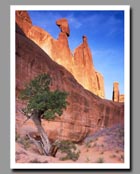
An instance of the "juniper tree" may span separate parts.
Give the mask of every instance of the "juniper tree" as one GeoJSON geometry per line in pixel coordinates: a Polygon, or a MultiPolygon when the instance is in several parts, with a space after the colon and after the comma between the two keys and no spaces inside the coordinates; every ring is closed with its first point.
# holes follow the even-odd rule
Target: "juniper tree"
{"type": "Polygon", "coordinates": [[[52,120],[57,116],[61,116],[63,112],[64,108],[65,110],[67,105],[68,104],[66,100],[68,93],[64,91],[57,90],[53,91],[50,90],[50,86],[51,80],[50,76],[47,74],[42,74],[40,75],[39,75],[32,80],[31,79],[30,83],[25,86],[25,89],[21,91],[20,96],[21,99],[26,101],[27,104],[25,108],[22,109],[22,110],[27,117],[32,119],[35,125],[36,126],[42,141],[43,149],[46,155],[50,155],[50,153],[51,145],[46,132],[44,130],[41,124],[41,119],[52,120]]]}

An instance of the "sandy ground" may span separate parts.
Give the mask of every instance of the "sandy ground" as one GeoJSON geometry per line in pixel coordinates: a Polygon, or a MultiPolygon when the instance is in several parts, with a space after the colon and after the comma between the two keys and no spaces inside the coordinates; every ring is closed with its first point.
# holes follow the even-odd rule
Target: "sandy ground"
{"type": "Polygon", "coordinates": [[[29,140],[23,137],[21,138],[18,137],[17,139],[16,148],[16,162],[19,163],[36,163],[34,162],[41,163],[51,163],[49,162],[58,163],[104,163],[123,163],[124,161],[124,153],[123,148],[121,148],[118,146],[113,146],[110,141],[109,143],[105,140],[107,140],[107,137],[105,136],[99,136],[96,138],[90,139],[90,141],[81,143],[82,144],[76,144],[76,151],[80,151],[79,157],[76,161],[70,160],[61,160],[61,157],[65,156],[65,154],[59,151],[57,152],[55,157],[47,157],[43,155],[40,155],[38,150],[35,145],[29,142],[29,140]]]}

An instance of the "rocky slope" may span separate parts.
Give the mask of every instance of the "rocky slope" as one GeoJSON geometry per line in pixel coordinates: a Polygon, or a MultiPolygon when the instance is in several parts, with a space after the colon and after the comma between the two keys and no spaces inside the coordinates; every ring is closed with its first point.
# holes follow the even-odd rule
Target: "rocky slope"
{"type": "Polygon", "coordinates": [[[70,49],[69,47],[68,38],[70,35],[70,31],[67,19],[63,18],[56,21],[56,25],[60,28],[60,32],[58,38],[59,39],[54,39],[49,33],[42,29],[36,26],[32,25],[31,19],[26,11],[17,11],[16,14],[16,21],[17,23],[26,35],[26,36],[32,40],[48,54],[51,58],[53,60],[61,65],[63,65],[68,71],[72,73],[77,81],[86,89],[101,97],[101,98],[105,98],[104,83],[104,79],[102,75],[97,71],[96,70],[93,64],[91,51],[90,50],[86,36],[83,36],[83,40],[82,44],[75,49],[74,54],[72,54],[70,49]]]}
{"type": "MultiPolygon", "coordinates": [[[[99,129],[105,127],[109,127],[117,123],[123,123],[124,119],[124,104],[122,103],[113,102],[108,100],[103,99],[84,89],[75,79],[71,73],[67,71],[64,67],[54,62],[50,58],[41,48],[28,38],[25,35],[17,25],[16,28],[16,87],[17,97],[19,90],[23,89],[24,85],[37,75],[41,73],[48,73],[52,78],[51,90],[58,89],[63,90],[69,92],[68,100],[69,104],[66,110],[60,118],[50,122],[44,121],[43,125],[45,129],[48,133],[50,138],[53,139],[59,138],[63,139],[67,139],[78,142],[83,140],[87,136],[99,129]]],[[[16,108],[17,108],[16,117],[16,127],[22,129],[21,125],[25,117],[17,110],[23,107],[23,105],[20,100],[17,99],[16,108]]],[[[25,133],[27,133],[27,128],[30,133],[36,131],[33,124],[32,125],[31,121],[26,123],[23,127],[25,133]]]]}

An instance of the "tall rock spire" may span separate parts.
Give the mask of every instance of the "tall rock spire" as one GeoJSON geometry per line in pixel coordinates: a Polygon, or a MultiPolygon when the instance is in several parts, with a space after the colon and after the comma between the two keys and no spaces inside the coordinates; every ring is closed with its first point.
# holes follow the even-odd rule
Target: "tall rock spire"
{"type": "Polygon", "coordinates": [[[124,102],[124,94],[120,94],[119,89],[119,83],[118,82],[114,82],[113,85],[113,89],[112,100],[115,102],[124,102]]]}
{"type": "Polygon", "coordinates": [[[119,102],[119,83],[118,82],[114,82],[113,85],[113,93],[112,100],[115,102],[119,102]]]}
{"type": "Polygon", "coordinates": [[[82,44],[77,47],[74,52],[74,76],[77,77],[78,82],[82,85],[87,89],[94,93],[102,98],[106,97],[105,96],[104,87],[104,79],[102,75],[98,72],[96,71],[93,63],[93,59],[90,48],[88,44],[88,40],[86,36],[84,35],[82,38],[82,44]]]}

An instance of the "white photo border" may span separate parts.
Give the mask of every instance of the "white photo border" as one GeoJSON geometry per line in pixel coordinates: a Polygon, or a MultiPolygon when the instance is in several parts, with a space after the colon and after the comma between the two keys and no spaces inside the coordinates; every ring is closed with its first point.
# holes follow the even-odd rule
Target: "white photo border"
{"type": "Polygon", "coordinates": [[[130,6],[128,5],[42,5],[11,5],[10,8],[10,168],[13,169],[130,169],[130,6]],[[123,10],[124,12],[124,63],[125,61],[124,68],[124,78],[125,76],[124,85],[125,92],[124,123],[125,123],[124,130],[125,134],[124,139],[125,144],[124,153],[124,163],[100,163],[102,164],[96,163],[38,163],[34,164],[28,163],[16,163],[15,158],[16,149],[15,148],[15,125],[16,127],[15,118],[16,120],[15,113],[16,102],[15,95],[15,85],[16,81],[15,74],[15,11],[18,10],[59,10],[61,11],[66,10],[64,11],[79,10],[83,11],[86,10],[100,10],[108,11],[111,10],[123,10]]]}

